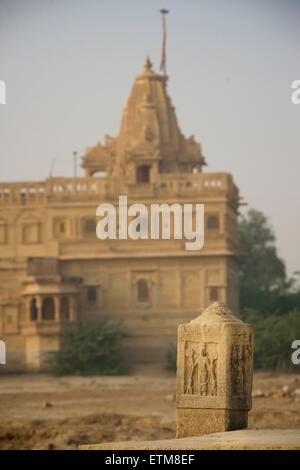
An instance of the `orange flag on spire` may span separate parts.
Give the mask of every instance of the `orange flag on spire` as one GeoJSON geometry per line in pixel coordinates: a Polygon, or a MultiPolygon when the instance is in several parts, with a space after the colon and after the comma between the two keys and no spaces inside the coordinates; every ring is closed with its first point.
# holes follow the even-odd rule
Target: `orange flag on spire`
{"type": "Polygon", "coordinates": [[[163,35],[162,50],[160,66],[160,70],[163,70],[165,75],[166,73],[166,23],[165,16],[169,11],[165,9],[163,9],[159,11],[162,13],[163,27],[163,35]]]}

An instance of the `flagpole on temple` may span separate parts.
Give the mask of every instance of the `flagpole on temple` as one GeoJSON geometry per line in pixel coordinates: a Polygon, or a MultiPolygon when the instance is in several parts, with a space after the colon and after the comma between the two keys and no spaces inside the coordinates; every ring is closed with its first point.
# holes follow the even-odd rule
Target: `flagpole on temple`
{"type": "Polygon", "coordinates": [[[166,14],[169,13],[169,10],[163,9],[161,9],[160,12],[162,15],[163,33],[162,50],[160,66],[160,70],[163,70],[163,74],[166,75],[166,14]]]}

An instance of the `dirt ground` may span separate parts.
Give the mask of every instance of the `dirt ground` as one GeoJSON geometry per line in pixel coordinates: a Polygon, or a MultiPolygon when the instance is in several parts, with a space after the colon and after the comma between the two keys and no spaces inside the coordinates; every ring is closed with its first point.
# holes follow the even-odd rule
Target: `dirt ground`
{"type": "MultiPolygon", "coordinates": [[[[113,377],[71,377],[55,378],[45,374],[0,375],[0,449],[76,449],[79,444],[98,443],[112,441],[158,439],[171,438],[175,436],[175,375],[166,371],[161,367],[144,367],[136,368],[132,375],[113,377]]],[[[292,391],[300,388],[300,374],[280,374],[269,372],[255,372],[253,388],[262,397],[253,397],[253,407],[249,415],[249,428],[300,426],[300,396],[292,391]],[[281,394],[282,386],[289,391],[281,394]]]]}

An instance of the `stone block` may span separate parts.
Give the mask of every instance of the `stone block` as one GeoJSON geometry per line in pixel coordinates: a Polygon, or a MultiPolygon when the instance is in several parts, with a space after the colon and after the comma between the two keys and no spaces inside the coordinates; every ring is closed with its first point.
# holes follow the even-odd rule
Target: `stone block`
{"type": "Polygon", "coordinates": [[[238,318],[222,303],[216,302],[201,313],[199,317],[187,324],[180,325],[178,331],[176,401],[177,415],[177,437],[199,436],[208,433],[240,429],[247,427],[248,412],[252,405],[253,347],[253,326],[244,323],[238,318]]]}

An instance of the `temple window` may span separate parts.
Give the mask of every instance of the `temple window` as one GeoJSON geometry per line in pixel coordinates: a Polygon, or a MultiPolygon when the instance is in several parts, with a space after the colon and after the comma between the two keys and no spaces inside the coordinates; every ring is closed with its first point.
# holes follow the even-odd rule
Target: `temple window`
{"type": "Polygon", "coordinates": [[[63,218],[57,217],[59,218],[54,218],[53,223],[54,224],[53,227],[54,236],[58,237],[59,238],[63,237],[63,238],[67,236],[67,220],[64,218],[63,218]]]}
{"type": "Polygon", "coordinates": [[[146,183],[150,182],[150,170],[151,166],[147,165],[144,165],[137,167],[136,174],[136,179],[137,183],[146,183]]]}
{"type": "Polygon", "coordinates": [[[216,287],[211,287],[210,290],[210,300],[213,301],[217,301],[218,299],[218,288],[216,287]]]}
{"type": "Polygon", "coordinates": [[[87,299],[88,303],[95,303],[97,300],[97,291],[96,287],[88,287],[87,292],[87,299]]]}
{"type": "Polygon", "coordinates": [[[37,319],[37,313],[36,300],[37,299],[33,298],[30,303],[30,320],[32,321],[36,321],[37,319]]]}
{"type": "Polygon", "coordinates": [[[69,301],[68,297],[64,296],[63,296],[60,301],[60,308],[59,317],[61,321],[68,321],[69,319],[69,301]]]}
{"type": "Polygon", "coordinates": [[[55,318],[55,309],[54,302],[52,298],[53,297],[47,297],[43,300],[42,309],[42,320],[54,320],[55,318]]]}
{"type": "Polygon", "coordinates": [[[84,229],[85,233],[91,233],[95,234],[96,232],[96,221],[93,219],[86,219],[84,225],[84,229]]]}
{"type": "Polygon", "coordinates": [[[140,279],[137,283],[137,297],[139,302],[145,302],[149,301],[149,291],[148,282],[144,279],[140,279]]]}

